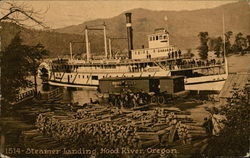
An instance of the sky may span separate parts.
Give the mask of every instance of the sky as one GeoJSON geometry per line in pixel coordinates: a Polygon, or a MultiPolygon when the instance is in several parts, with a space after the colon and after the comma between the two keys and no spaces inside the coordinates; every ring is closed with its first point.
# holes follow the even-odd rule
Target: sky
{"type": "MultiPolygon", "coordinates": [[[[197,1],[165,0],[119,0],[116,1],[112,0],[87,0],[69,1],[65,0],[55,1],[48,1],[44,0],[40,1],[30,1],[32,0],[20,1],[16,0],[15,3],[24,4],[31,7],[35,10],[39,11],[44,14],[38,17],[42,17],[43,21],[48,26],[53,29],[58,28],[74,25],[80,24],[85,21],[92,20],[99,18],[108,18],[116,16],[120,14],[125,11],[136,8],[143,8],[153,10],[177,10],[175,11],[184,10],[192,10],[210,8],[216,7],[224,4],[236,2],[235,1],[223,0],[218,1],[210,0],[203,1],[195,0],[197,1]]],[[[5,6],[4,2],[0,2],[1,6],[5,6]]]]}

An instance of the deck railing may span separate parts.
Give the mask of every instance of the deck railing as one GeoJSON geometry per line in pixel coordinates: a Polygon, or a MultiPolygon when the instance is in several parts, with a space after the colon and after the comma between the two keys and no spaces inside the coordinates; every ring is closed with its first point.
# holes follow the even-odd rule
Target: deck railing
{"type": "Polygon", "coordinates": [[[35,95],[35,89],[33,89],[19,94],[15,97],[15,103],[19,103],[26,100],[33,98],[35,95]]]}

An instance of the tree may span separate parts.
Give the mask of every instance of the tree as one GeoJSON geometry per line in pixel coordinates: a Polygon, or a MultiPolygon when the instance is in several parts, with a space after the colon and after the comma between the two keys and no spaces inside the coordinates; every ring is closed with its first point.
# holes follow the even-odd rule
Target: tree
{"type": "MultiPolygon", "coordinates": [[[[228,54],[232,52],[231,48],[231,44],[230,39],[233,34],[233,32],[231,31],[229,31],[225,33],[225,44],[226,54],[228,54]]],[[[224,50],[223,51],[224,53],[224,50]]]]}
{"type": "Polygon", "coordinates": [[[221,37],[217,37],[219,38],[216,38],[215,46],[214,49],[215,53],[217,56],[218,57],[222,56],[221,55],[221,53],[223,49],[222,46],[223,48],[223,41],[221,37]]]}
{"type": "Polygon", "coordinates": [[[209,141],[208,140],[208,145],[205,153],[206,153],[208,157],[227,156],[231,156],[240,157],[245,156],[249,151],[250,125],[249,127],[250,122],[250,118],[249,111],[250,111],[249,100],[250,87],[246,87],[242,90],[237,89],[239,88],[234,88],[232,92],[232,96],[228,101],[227,105],[223,106],[219,112],[220,114],[225,115],[227,119],[224,123],[225,127],[220,131],[219,136],[217,136],[211,137],[209,141]]]}
{"type": "Polygon", "coordinates": [[[209,52],[210,51],[214,51],[215,46],[216,44],[217,38],[211,38],[213,37],[209,38],[208,43],[209,52]]]}
{"type": "Polygon", "coordinates": [[[221,53],[223,49],[222,46],[223,48],[223,41],[221,37],[216,37],[218,38],[209,38],[208,44],[209,48],[210,51],[214,51],[217,57],[220,57],[221,55],[221,53]]]}
{"type": "Polygon", "coordinates": [[[9,46],[3,51],[0,53],[2,54],[1,59],[1,72],[2,74],[1,79],[1,83],[5,83],[1,85],[1,90],[3,99],[7,102],[12,102],[15,97],[16,94],[23,88],[31,87],[32,83],[27,77],[32,75],[36,75],[36,71],[38,67],[39,63],[39,62],[43,57],[45,55],[49,52],[40,44],[39,44],[35,46],[31,46],[23,45],[19,34],[17,34],[11,42],[9,46]]]}
{"type": "Polygon", "coordinates": [[[250,50],[250,35],[248,35],[246,36],[247,42],[247,49],[250,50]]]}
{"type": "Polygon", "coordinates": [[[187,52],[186,54],[191,57],[195,56],[194,55],[192,52],[192,49],[190,47],[189,49],[188,47],[187,52]]]}
{"type": "Polygon", "coordinates": [[[199,54],[201,58],[201,59],[206,60],[208,56],[208,47],[207,43],[209,38],[208,37],[208,32],[200,32],[198,36],[200,39],[200,43],[201,45],[197,48],[199,52],[199,54]]]}
{"type": "Polygon", "coordinates": [[[0,7],[2,16],[0,18],[0,22],[4,22],[3,21],[16,23],[18,25],[28,27],[32,27],[32,28],[36,25],[31,26],[29,25],[28,20],[29,20],[36,24],[37,25],[47,29],[48,27],[41,21],[37,19],[42,19],[42,15],[48,11],[46,10],[43,12],[39,11],[35,11],[32,7],[27,5],[24,3],[12,2],[6,1],[0,7]]]}
{"type": "Polygon", "coordinates": [[[247,42],[246,38],[244,38],[242,33],[241,32],[239,33],[235,36],[235,41],[232,47],[233,52],[236,53],[241,52],[242,54],[243,49],[246,48],[247,44],[247,42]]]}

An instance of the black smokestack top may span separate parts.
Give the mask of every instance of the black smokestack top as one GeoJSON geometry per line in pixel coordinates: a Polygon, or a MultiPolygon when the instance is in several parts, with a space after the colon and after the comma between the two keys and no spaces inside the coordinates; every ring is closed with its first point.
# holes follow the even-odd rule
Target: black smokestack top
{"type": "Polygon", "coordinates": [[[133,31],[131,21],[132,23],[131,17],[132,13],[125,13],[126,19],[127,34],[128,46],[128,56],[130,60],[132,58],[132,54],[131,50],[133,50],[133,31]]]}

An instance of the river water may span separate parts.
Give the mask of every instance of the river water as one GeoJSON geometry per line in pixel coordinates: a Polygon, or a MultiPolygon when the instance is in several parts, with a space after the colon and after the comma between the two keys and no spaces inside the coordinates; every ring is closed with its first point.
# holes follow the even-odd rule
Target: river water
{"type": "Polygon", "coordinates": [[[63,97],[63,101],[68,102],[76,103],[77,102],[81,105],[86,104],[84,103],[88,103],[90,102],[90,98],[92,98],[94,101],[97,97],[97,92],[96,90],[86,89],[71,89],[65,88],[64,91],[63,97]]]}

